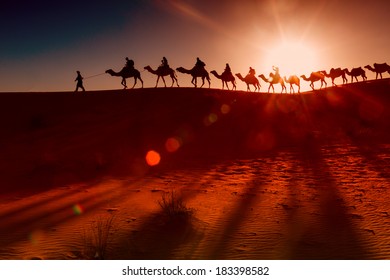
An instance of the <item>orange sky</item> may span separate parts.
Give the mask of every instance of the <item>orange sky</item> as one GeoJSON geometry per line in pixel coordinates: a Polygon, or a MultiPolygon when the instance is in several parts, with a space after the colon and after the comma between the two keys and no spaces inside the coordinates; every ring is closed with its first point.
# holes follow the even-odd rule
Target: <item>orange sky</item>
{"type": "MultiPolygon", "coordinates": [[[[144,66],[151,65],[153,69],[159,65],[162,57],[166,55],[172,68],[182,67],[191,68],[198,56],[205,62],[207,70],[223,71],[225,63],[229,63],[234,73],[246,74],[250,66],[267,76],[274,64],[279,64],[282,75],[298,70],[298,75],[304,74],[309,75],[311,71],[328,70],[333,67],[351,68],[375,63],[390,62],[388,27],[390,26],[390,3],[386,1],[352,1],[330,0],[307,1],[301,0],[190,1],[171,0],[123,1],[115,0],[109,3],[101,1],[85,1],[78,5],[71,0],[68,4],[49,4],[43,1],[27,5],[6,4],[1,15],[1,31],[6,37],[0,48],[0,91],[74,91],[76,70],[80,70],[84,77],[99,74],[110,68],[119,71],[124,65],[126,56],[134,59],[136,68],[142,71],[144,66]],[[304,51],[298,47],[280,48],[285,43],[290,46],[303,46],[304,51]],[[280,55],[275,54],[275,50],[282,50],[280,55]],[[284,50],[292,50],[290,55],[284,50]]],[[[85,80],[86,90],[121,89],[119,78],[102,75],[85,80]]],[[[156,77],[147,72],[141,72],[146,87],[154,87],[156,77]]],[[[180,86],[190,86],[190,76],[178,73],[180,86]]],[[[212,76],[212,88],[221,88],[221,82],[212,76]]],[[[237,81],[239,90],[247,88],[241,81],[237,81]]],[[[367,72],[369,80],[375,77],[373,73],[367,72]]],[[[307,82],[302,81],[304,89],[308,89],[307,82]]],[[[262,92],[268,87],[262,81],[262,92]]],[[[276,91],[280,91],[280,87],[276,85],[276,91]]]]}

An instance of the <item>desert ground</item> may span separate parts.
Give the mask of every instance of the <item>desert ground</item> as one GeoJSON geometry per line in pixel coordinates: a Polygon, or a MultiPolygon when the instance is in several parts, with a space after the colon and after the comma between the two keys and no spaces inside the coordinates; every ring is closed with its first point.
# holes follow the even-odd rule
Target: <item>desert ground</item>
{"type": "Polygon", "coordinates": [[[390,79],[384,79],[328,88],[300,94],[272,94],[192,88],[153,88],[89,92],[13,93],[0,93],[0,259],[390,259],[390,79]],[[162,205],[168,206],[181,205],[180,211],[170,213],[162,205]]]}

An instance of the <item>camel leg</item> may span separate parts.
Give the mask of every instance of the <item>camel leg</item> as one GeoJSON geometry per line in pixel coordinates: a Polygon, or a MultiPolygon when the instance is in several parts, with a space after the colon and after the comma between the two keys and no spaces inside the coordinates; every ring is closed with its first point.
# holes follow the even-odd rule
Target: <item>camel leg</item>
{"type": "Polygon", "coordinates": [[[172,74],[170,75],[172,82],[171,87],[173,87],[175,79],[175,78],[172,74]]]}
{"type": "Polygon", "coordinates": [[[134,78],[134,83],[132,87],[132,90],[134,88],[137,82],[137,77],[134,78]]]}
{"type": "Polygon", "coordinates": [[[173,75],[174,80],[175,80],[178,87],[180,87],[178,83],[178,81],[176,77],[174,76],[173,75]]]}
{"type": "Polygon", "coordinates": [[[282,86],[282,92],[283,94],[283,89],[287,95],[287,92],[286,87],[283,83],[282,86]]]}
{"type": "Polygon", "coordinates": [[[157,88],[160,77],[159,75],[156,82],[155,88],[157,88]]]}
{"type": "Polygon", "coordinates": [[[126,79],[124,78],[123,77],[121,83],[124,87],[125,90],[127,88],[126,79]]]}
{"type": "Polygon", "coordinates": [[[202,85],[199,87],[202,88],[205,82],[204,80],[206,79],[203,77],[202,78],[202,85]]]}
{"type": "Polygon", "coordinates": [[[165,76],[161,76],[162,79],[164,83],[165,88],[166,87],[166,83],[164,77],[165,76]]]}
{"type": "Polygon", "coordinates": [[[191,82],[195,87],[196,89],[197,85],[197,80],[194,76],[191,82]]]}
{"type": "Polygon", "coordinates": [[[310,84],[310,86],[312,89],[313,91],[314,89],[314,85],[312,81],[310,84]]]}
{"type": "Polygon", "coordinates": [[[143,88],[143,83],[144,83],[140,76],[138,78],[141,82],[141,88],[143,88]]]}
{"type": "Polygon", "coordinates": [[[274,89],[272,83],[270,83],[268,90],[268,94],[269,93],[272,86],[273,89],[273,93],[274,91],[274,89]]]}

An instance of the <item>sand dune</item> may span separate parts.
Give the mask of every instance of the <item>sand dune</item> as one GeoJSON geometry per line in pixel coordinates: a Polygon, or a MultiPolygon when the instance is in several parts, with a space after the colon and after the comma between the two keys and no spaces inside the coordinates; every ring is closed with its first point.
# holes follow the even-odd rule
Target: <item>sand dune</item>
{"type": "Polygon", "coordinates": [[[114,215],[105,258],[112,259],[390,259],[389,176],[390,172],[390,87],[389,78],[296,95],[235,92],[212,89],[177,88],[144,89],[79,93],[62,92],[52,93],[0,93],[0,155],[0,221],[0,259],[73,259],[102,257],[90,250],[87,244],[99,223],[114,215]],[[173,190],[192,212],[191,218],[174,222],[168,220],[158,203],[164,194],[173,190]],[[146,157],[150,150],[160,157],[157,165],[150,166],[146,157]]]}

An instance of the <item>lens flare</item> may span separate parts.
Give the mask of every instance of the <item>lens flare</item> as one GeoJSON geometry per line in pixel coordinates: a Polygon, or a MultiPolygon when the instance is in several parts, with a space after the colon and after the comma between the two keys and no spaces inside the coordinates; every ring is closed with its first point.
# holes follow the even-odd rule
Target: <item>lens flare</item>
{"type": "Polygon", "coordinates": [[[212,113],[209,114],[209,115],[204,118],[204,124],[207,126],[209,126],[216,122],[218,120],[218,116],[216,114],[212,113]]]}
{"type": "Polygon", "coordinates": [[[159,153],[153,150],[149,150],[151,151],[148,151],[145,157],[145,159],[148,165],[151,166],[155,166],[159,164],[161,159],[161,157],[159,153]]]}
{"type": "Polygon", "coordinates": [[[230,111],[230,106],[226,104],[223,104],[221,107],[221,113],[224,114],[228,114],[230,111]]]}
{"type": "Polygon", "coordinates": [[[73,213],[76,215],[81,215],[84,211],[83,207],[79,204],[76,204],[72,206],[73,213]]]}
{"type": "Polygon", "coordinates": [[[165,144],[166,149],[167,151],[173,153],[171,152],[176,152],[181,146],[181,145],[180,141],[176,138],[174,137],[170,137],[172,138],[168,138],[165,144]]]}

